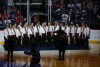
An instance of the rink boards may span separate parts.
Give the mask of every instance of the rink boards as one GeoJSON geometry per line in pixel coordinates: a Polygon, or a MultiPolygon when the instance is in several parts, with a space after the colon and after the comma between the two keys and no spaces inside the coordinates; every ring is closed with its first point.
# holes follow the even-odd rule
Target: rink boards
{"type": "MultiPolygon", "coordinates": [[[[89,44],[100,44],[100,30],[90,30],[89,39],[89,44]]],[[[4,43],[4,35],[3,31],[0,31],[0,45],[3,45],[4,43]]]]}

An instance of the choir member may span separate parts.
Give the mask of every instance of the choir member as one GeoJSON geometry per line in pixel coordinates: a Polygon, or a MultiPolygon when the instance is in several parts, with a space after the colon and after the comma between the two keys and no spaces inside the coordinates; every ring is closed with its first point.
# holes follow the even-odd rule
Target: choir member
{"type": "Polygon", "coordinates": [[[40,31],[41,41],[42,42],[44,42],[45,44],[46,40],[46,27],[43,22],[41,27],[40,25],[39,33],[40,31]]]}
{"type": "Polygon", "coordinates": [[[13,53],[16,42],[16,35],[15,30],[16,24],[14,22],[11,26],[11,23],[10,26],[8,30],[8,34],[9,32],[8,37],[8,50],[7,59],[8,61],[10,57],[12,62],[13,60],[13,53]]]}
{"type": "Polygon", "coordinates": [[[65,22],[65,30],[64,30],[66,33],[66,43],[68,46],[68,40],[70,29],[67,22],[66,24],[65,22]]]}
{"type": "Polygon", "coordinates": [[[90,29],[87,23],[86,25],[85,23],[86,27],[86,38],[85,43],[86,41],[85,47],[88,48],[89,48],[89,37],[90,29]]]}
{"type": "Polygon", "coordinates": [[[24,46],[28,45],[28,34],[27,36],[28,30],[27,23],[24,23],[22,30],[22,47],[26,47],[24,46]]]}
{"type": "Polygon", "coordinates": [[[75,32],[75,41],[77,46],[81,45],[80,44],[80,38],[81,30],[78,24],[79,23],[76,23],[75,32]]]}
{"type": "Polygon", "coordinates": [[[81,28],[80,33],[81,31],[80,38],[80,45],[84,47],[83,40],[83,33],[84,27],[84,23],[81,23],[81,28]]]}
{"type": "Polygon", "coordinates": [[[9,25],[6,25],[5,29],[4,30],[4,41],[5,39],[4,45],[4,49],[7,50],[8,44],[8,33],[9,35],[8,31],[9,25]]]}
{"type": "Polygon", "coordinates": [[[74,45],[74,41],[75,31],[75,25],[74,27],[73,22],[71,22],[70,29],[70,43],[72,47],[74,45]]]}
{"type": "Polygon", "coordinates": [[[53,30],[53,25],[52,27],[51,22],[49,22],[47,28],[47,39],[49,44],[53,43],[52,42],[52,38],[53,30]]]}
{"type": "Polygon", "coordinates": [[[30,24],[28,30],[28,34],[29,42],[29,46],[33,45],[34,39],[34,33],[33,24],[30,24]]]}
{"type": "Polygon", "coordinates": [[[34,34],[36,43],[39,44],[40,40],[41,40],[40,35],[40,30],[39,30],[41,25],[38,23],[34,26],[34,34]]]}

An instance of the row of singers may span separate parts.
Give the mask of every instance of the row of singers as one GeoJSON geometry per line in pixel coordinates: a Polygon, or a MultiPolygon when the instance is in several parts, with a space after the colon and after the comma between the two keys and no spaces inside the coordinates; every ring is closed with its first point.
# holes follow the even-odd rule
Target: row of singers
{"type": "MultiPolygon", "coordinates": [[[[56,21],[54,25],[51,25],[51,23],[48,23],[46,26],[46,22],[45,22],[40,25],[38,22],[35,26],[32,22],[29,26],[27,23],[26,23],[22,25],[20,24],[22,23],[17,24],[19,25],[13,24],[13,26],[10,24],[9,26],[7,25],[4,31],[4,37],[7,38],[9,36],[14,35],[18,38],[24,37],[28,38],[32,38],[29,36],[34,35],[32,36],[37,37],[37,35],[43,37],[44,36],[46,36],[53,37],[51,36],[55,35],[57,34],[52,32],[54,32],[58,30],[59,30],[59,26],[62,27],[60,28],[66,32],[66,37],[70,37],[70,39],[72,38],[72,39],[76,37],[75,41],[76,40],[79,38],[84,39],[82,38],[86,38],[89,34],[90,29],[89,28],[87,24],[82,23],[80,27],[79,24],[75,23],[77,24],[75,26],[72,21],[71,23],[68,27],[68,23],[65,23],[63,26],[61,22],[59,25],[56,21]]],[[[70,41],[73,41],[71,39],[70,41]]],[[[71,43],[73,42],[70,42],[71,43]]]]}

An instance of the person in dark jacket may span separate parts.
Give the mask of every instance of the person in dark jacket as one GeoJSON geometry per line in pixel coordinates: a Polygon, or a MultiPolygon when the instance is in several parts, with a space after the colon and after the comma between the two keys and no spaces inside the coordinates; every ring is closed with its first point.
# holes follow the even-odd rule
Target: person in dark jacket
{"type": "Polygon", "coordinates": [[[57,33],[56,38],[57,36],[57,43],[58,47],[57,47],[59,51],[59,60],[64,60],[65,51],[66,47],[66,34],[61,28],[61,27],[58,28],[60,29],[56,31],[53,33],[57,33]]]}
{"type": "Polygon", "coordinates": [[[32,44],[30,49],[30,53],[32,56],[31,62],[30,63],[30,67],[41,67],[40,63],[39,65],[40,61],[41,58],[39,49],[36,43],[37,42],[33,42],[33,44],[32,44]]]}
{"type": "Polygon", "coordinates": [[[26,51],[23,52],[27,55],[31,55],[32,57],[28,62],[24,64],[22,67],[26,67],[26,66],[28,63],[29,61],[30,62],[30,67],[41,67],[40,62],[41,57],[39,49],[37,44],[35,40],[34,43],[33,41],[30,47],[30,50],[26,51]]]}

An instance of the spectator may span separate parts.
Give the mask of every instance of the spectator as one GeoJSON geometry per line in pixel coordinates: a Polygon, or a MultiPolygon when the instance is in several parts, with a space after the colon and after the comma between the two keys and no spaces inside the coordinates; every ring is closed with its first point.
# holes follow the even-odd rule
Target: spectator
{"type": "Polygon", "coordinates": [[[12,10],[11,9],[9,20],[11,20],[11,24],[13,22],[16,22],[15,17],[15,12],[12,10]]]}
{"type": "Polygon", "coordinates": [[[2,14],[3,21],[7,20],[7,13],[5,9],[4,12],[2,14]]]}
{"type": "Polygon", "coordinates": [[[22,18],[22,16],[20,12],[18,11],[17,10],[16,17],[16,21],[17,23],[21,22],[22,18]]]}
{"type": "Polygon", "coordinates": [[[79,4],[78,2],[76,6],[80,9],[81,9],[81,5],[82,5],[79,1],[79,4]]]}
{"type": "Polygon", "coordinates": [[[72,2],[68,4],[68,6],[71,10],[72,9],[75,7],[74,2],[73,4],[72,2]]]}
{"type": "Polygon", "coordinates": [[[93,9],[93,13],[96,14],[97,13],[98,7],[96,4],[94,4],[93,9]]]}

